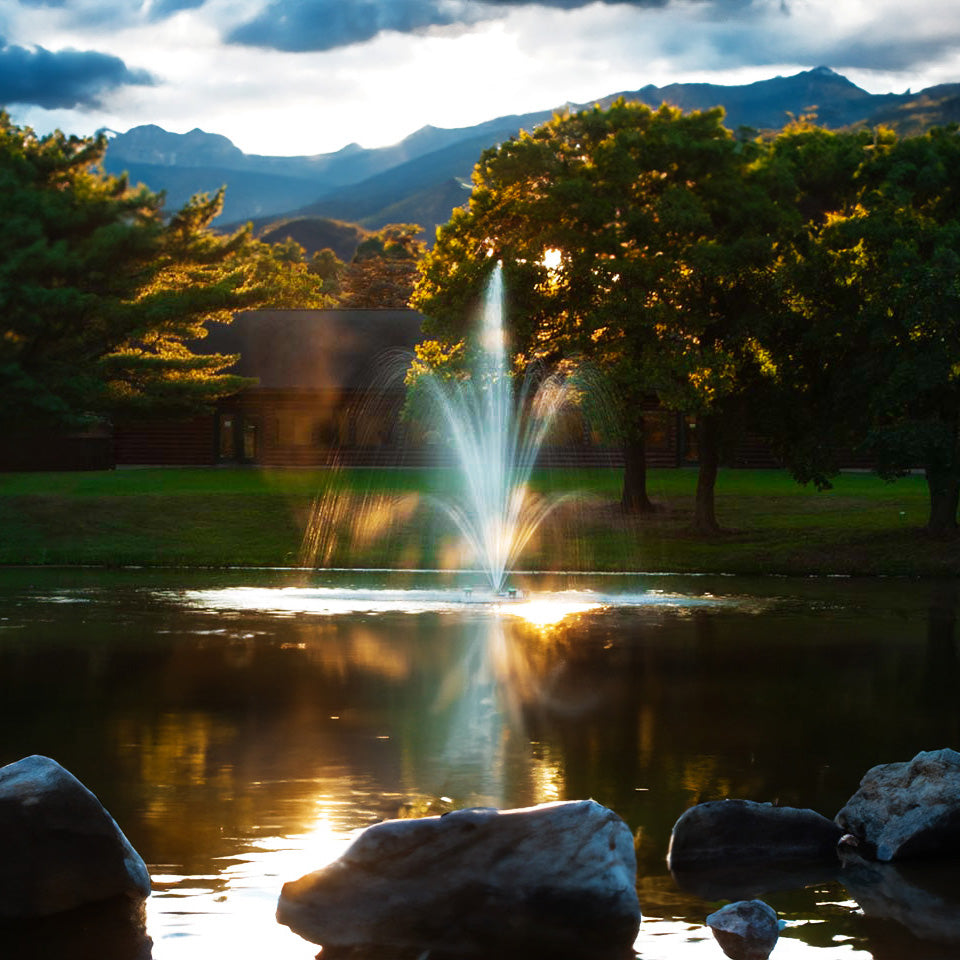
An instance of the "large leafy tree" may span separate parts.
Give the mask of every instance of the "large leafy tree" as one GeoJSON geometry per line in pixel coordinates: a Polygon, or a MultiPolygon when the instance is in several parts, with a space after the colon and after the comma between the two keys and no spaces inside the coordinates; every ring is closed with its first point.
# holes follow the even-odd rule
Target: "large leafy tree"
{"type": "Polygon", "coordinates": [[[686,114],[665,105],[658,110],[620,100],[611,107],[565,115],[484,153],[474,171],[474,189],[468,209],[456,212],[425,261],[414,302],[433,321],[427,332],[450,344],[465,335],[463,326],[492,260],[503,261],[510,299],[513,347],[521,363],[534,358],[587,360],[603,374],[617,410],[617,429],[626,464],[622,502],[626,509],[649,509],[645,480],[643,408],[649,398],[698,415],[700,464],[696,524],[706,531],[716,528],[712,495],[723,429],[739,416],[753,382],[762,375],[762,356],[754,331],[761,315],[781,216],[754,173],[763,148],[757,142],[739,140],[723,127],[721,109],[686,114]]]}
{"type": "Polygon", "coordinates": [[[820,222],[810,221],[803,253],[787,272],[793,317],[788,350],[781,352],[782,379],[792,381],[796,409],[805,415],[810,429],[796,431],[801,439],[793,464],[803,478],[823,479],[836,465],[831,453],[837,438],[857,441],[874,458],[880,473],[891,478],[917,465],[925,470],[930,494],[929,531],[938,535],[956,532],[960,490],[960,140],[956,126],[897,141],[887,134],[863,145],[859,164],[849,177],[846,195],[820,222]]]}
{"type": "Polygon", "coordinates": [[[223,372],[235,357],[197,354],[192,347],[205,335],[208,322],[229,322],[235,311],[265,304],[310,306],[326,304],[321,282],[309,272],[302,250],[256,243],[246,229],[224,237],[208,229],[221,208],[222,196],[198,196],[171,217],[164,217],[162,196],[141,187],[132,189],[125,178],[104,175],[99,166],[106,147],[106,138],[73,138],[58,132],[42,137],[13,124],[0,112],[0,321],[0,379],[3,391],[2,418],[10,425],[44,424],[68,428],[113,415],[150,412],[183,413],[201,408],[217,397],[235,391],[242,381],[223,372]]]}

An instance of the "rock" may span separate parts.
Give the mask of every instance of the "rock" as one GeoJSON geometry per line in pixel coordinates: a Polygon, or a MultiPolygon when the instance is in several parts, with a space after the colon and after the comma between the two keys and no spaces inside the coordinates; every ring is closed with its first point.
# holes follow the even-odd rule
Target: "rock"
{"type": "Polygon", "coordinates": [[[591,800],[547,804],[519,810],[469,809],[429,818],[387,821],[368,828],[338,860],[323,869],[283,886],[276,917],[304,938],[328,948],[359,947],[436,949],[466,955],[535,956],[556,951],[564,957],[607,957],[632,955],[631,947],[639,929],[640,911],[636,893],[636,862],[631,831],[616,814],[591,800]]]}
{"type": "Polygon", "coordinates": [[[55,761],[41,756],[32,756],[0,768],[0,920],[7,921],[42,917],[121,895],[141,900],[150,894],[150,879],[146,866],[94,794],[55,761]]]}
{"type": "Polygon", "coordinates": [[[887,861],[916,857],[951,856],[960,854],[960,753],[950,749],[918,753],[910,762],[889,763],[873,767],[863,777],[858,790],[837,815],[836,821],[844,831],[854,835],[875,850],[876,860],[887,861]]]}
{"type": "Polygon", "coordinates": [[[780,927],[776,912],[761,900],[749,900],[729,904],[708,916],[706,921],[725,954],[733,960],[766,960],[776,944],[780,927]]]}
{"type": "Polygon", "coordinates": [[[812,810],[778,806],[739,799],[729,799],[700,804],[688,809],[676,822],[671,833],[668,860],[671,870],[707,866],[737,861],[757,863],[770,860],[821,861],[837,862],[836,845],[842,834],[836,824],[812,810]]]}

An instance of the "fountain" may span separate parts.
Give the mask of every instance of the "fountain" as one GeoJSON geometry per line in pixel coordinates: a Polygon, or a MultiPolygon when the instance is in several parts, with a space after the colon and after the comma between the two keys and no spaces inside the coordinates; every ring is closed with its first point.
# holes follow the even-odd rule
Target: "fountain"
{"type": "MultiPolygon", "coordinates": [[[[459,599],[466,603],[497,603],[523,600],[520,589],[507,586],[507,578],[521,552],[549,514],[570,495],[537,495],[530,490],[530,478],[543,444],[573,392],[572,382],[556,373],[547,376],[534,366],[521,375],[512,371],[505,344],[503,270],[498,264],[493,270],[483,300],[476,337],[469,342],[465,351],[468,362],[453,375],[417,363],[414,381],[416,419],[427,434],[438,437],[449,450],[456,480],[451,490],[423,495],[423,499],[447,518],[463,543],[456,562],[450,553],[439,566],[462,565],[466,550],[487,582],[483,590],[464,587],[459,599]]],[[[415,527],[421,497],[414,493],[398,495],[380,490],[359,496],[341,482],[339,471],[334,470],[315,502],[303,542],[299,567],[314,569],[336,567],[331,558],[345,556],[344,548],[365,548],[380,538],[415,527]]],[[[369,391],[357,420],[380,425],[396,412],[384,401],[407,376],[412,359],[408,352],[382,355],[378,381],[369,391]]],[[[414,569],[408,554],[399,559],[399,568],[414,569]]]]}
{"type": "MultiPolygon", "coordinates": [[[[430,400],[430,409],[440,422],[441,432],[453,447],[460,483],[459,497],[434,498],[469,545],[487,578],[493,599],[502,600],[522,599],[518,589],[504,589],[511,565],[548,514],[557,507],[564,497],[532,496],[528,486],[539,452],[558,414],[570,397],[570,383],[556,374],[541,378],[531,369],[520,379],[518,388],[510,369],[505,345],[502,267],[494,267],[483,301],[478,342],[469,353],[475,358],[467,374],[450,381],[429,370],[423,377],[430,400]]],[[[471,591],[465,593],[465,600],[478,600],[471,591]]]]}

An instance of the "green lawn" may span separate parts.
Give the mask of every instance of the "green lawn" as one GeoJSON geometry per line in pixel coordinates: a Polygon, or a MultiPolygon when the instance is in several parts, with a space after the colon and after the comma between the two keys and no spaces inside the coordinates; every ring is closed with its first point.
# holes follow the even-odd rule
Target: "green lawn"
{"type": "MultiPolygon", "coordinates": [[[[357,470],[141,469],[85,473],[0,474],[0,564],[201,565],[455,566],[463,562],[448,524],[429,501],[449,488],[453,475],[447,470],[357,470]]],[[[536,492],[572,494],[530,543],[516,566],[526,569],[557,569],[809,574],[955,575],[960,568],[960,541],[932,541],[921,533],[928,505],[924,478],[911,475],[890,485],[869,474],[843,474],[830,492],[801,487],[780,471],[722,470],[718,483],[717,508],[723,534],[704,540],[689,530],[696,474],[693,470],[651,470],[648,488],[661,510],[649,518],[626,517],[618,510],[619,470],[568,470],[537,471],[531,485],[536,492]]]]}

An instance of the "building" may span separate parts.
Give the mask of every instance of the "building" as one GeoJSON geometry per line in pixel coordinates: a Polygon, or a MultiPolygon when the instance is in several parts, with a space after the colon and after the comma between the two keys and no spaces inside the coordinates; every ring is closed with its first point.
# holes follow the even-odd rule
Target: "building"
{"type": "Polygon", "coordinates": [[[257,380],[257,384],[219,402],[214,413],[182,421],[148,421],[115,424],[114,444],[116,465],[205,465],[243,463],[270,466],[320,466],[344,459],[351,464],[385,462],[398,458],[403,431],[396,415],[403,398],[403,378],[415,345],[420,339],[421,314],[408,310],[261,310],[242,313],[229,325],[213,325],[207,338],[193,347],[196,351],[240,355],[231,372],[257,380]]]}
{"type": "MultiPolygon", "coordinates": [[[[405,397],[403,379],[421,335],[422,315],[412,310],[360,310],[260,310],[241,313],[229,324],[212,324],[208,337],[193,346],[194,351],[239,355],[231,371],[255,381],[254,385],[219,401],[212,412],[183,420],[161,419],[114,423],[113,428],[67,437],[33,437],[0,447],[0,470],[108,469],[114,466],[185,466],[260,465],[269,467],[372,466],[413,466],[443,463],[450,455],[443,444],[399,416],[405,397]]],[[[564,415],[541,451],[540,464],[547,466],[623,466],[622,451],[605,443],[575,409],[564,415]]],[[[690,418],[660,409],[652,398],[645,414],[647,464],[655,468],[696,464],[695,432],[690,418]]],[[[765,444],[755,436],[744,443],[734,459],[737,466],[774,466],[765,444]]]]}

